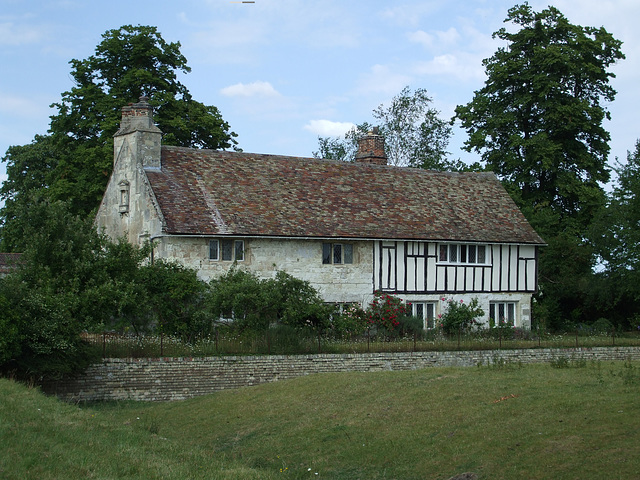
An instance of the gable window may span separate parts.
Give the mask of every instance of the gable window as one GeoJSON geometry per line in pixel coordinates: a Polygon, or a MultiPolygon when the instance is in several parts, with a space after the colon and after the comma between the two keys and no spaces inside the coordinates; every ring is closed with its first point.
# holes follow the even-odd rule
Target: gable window
{"type": "Polygon", "coordinates": [[[430,329],[435,328],[435,316],[436,306],[435,302],[411,302],[412,311],[412,315],[422,320],[423,322],[423,328],[430,329]]]}
{"type": "Polygon", "coordinates": [[[486,245],[466,244],[440,244],[438,258],[439,262],[446,263],[481,264],[486,263],[486,245]]]}
{"type": "Polygon", "coordinates": [[[353,244],[328,243],[322,243],[322,264],[353,264],[353,244]]]}
{"type": "Polygon", "coordinates": [[[516,317],[516,302],[490,302],[489,318],[494,320],[496,326],[502,324],[515,325],[516,317]]]}
{"type": "Polygon", "coordinates": [[[119,213],[127,213],[129,210],[130,189],[130,185],[128,181],[122,179],[118,185],[120,194],[119,199],[119,213]]]}
{"type": "Polygon", "coordinates": [[[244,261],[245,257],[244,244],[244,240],[221,239],[223,240],[209,240],[209,260],[235,261],[244,261]]]}

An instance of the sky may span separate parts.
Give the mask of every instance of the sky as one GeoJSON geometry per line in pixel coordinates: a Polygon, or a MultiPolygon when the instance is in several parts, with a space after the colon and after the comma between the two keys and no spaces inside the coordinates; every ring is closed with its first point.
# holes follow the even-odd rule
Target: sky
{"type": "MultiPolygon", "coordinates": [[[[178,76],[197,101],[218,107],[245,152],[301,156],[311,156],[318,147],[318,136],[342,135],[353,123],[373,122],[372,111],[381,104],[386,104],[405,87],[426,89],[443,120],[452,118],[456,106],[468,103],[486,80],[482,63],[502,45],[491,34],[503,26],[509,8],[523,2],[498,0],[255,0],[255,4],[221,0],[127,0],[0,0],[0,154],[3,158],[8,147],[30,143],[35,135],[47,133],[52,103],[59,101],[62,93],[72,88],[69,60],[86,58],[93,54],[105,31],[128,25],[155,25],[166,42],[179,42],[192,72],[178,76]]],[[[640,136],[637,112],[640,105],[640,3],[636,0],[532,0],[528,2],[536,12],[553,4],[574,24],[604,28],[621,41],[626,58],[612,67],[612,86],[619,92],[614,102],[606,105],[613,118],[604,125],[611,134],[611,166],[617,157],[624,160],[640,136]]],[[[456,126],[449,148],[452,157],[474,162],[480,155],[461,151],[467,133],[456,126]]],[[[0,182],[6,179],[6,165],[0,162],[0,182]]]]}

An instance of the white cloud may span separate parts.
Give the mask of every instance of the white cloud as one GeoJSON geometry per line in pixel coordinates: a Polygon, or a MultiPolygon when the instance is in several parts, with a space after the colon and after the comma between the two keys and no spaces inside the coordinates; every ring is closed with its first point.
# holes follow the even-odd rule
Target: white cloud
{"type": "Polygon", "coordinates": [[[415,64],[414,71],[420,75],[433,75],[444,76],[461,81],[468,81],[485,80],[484,69],[481,63],[482,58],[474,55],[463,52],[456,52],[436,56],[430,61],[419,62],[415,64]]]}
{"type": "Polygon", "coordinates": [[[461,38],[456,28],[452,27],[445,31],[436,31],[432,34],[426,32],[422,30],[420,30],[407,34],[408,39],[412,42],[420,44],[429,49],[438,47],[455,45],[461,38]]]}
{"type": "Polygon", "coordinates": [[[348,122],[335,122],[328,120],[320,119],[322,120],[311,120],[308,124],[304,126],[304,129],[321,136],[341,136],[356,126],[352,123],[348,122]]]}
{"type": "Polygon", "coordinates": [[[406,2],[402,4],[397,4],[382,11],[380,15],[382,18],[400,26],[407,26],[414,27],[422,22],[424,17],[428,17],[432,15],[442,7],[441,2],[429,1],[422,1],[418,2],[406,2]]]}
{"type": "Polygon", "coordinates": [[[42,37],[42,33],[41,29],[37,29],[34,27],[28,28],[24,26],[19,26],[9,22],[0,23],[0,45],[5,45],[18,46],[20,45],[37,43],[42,37]]]}
{"type": "Polygon", "coordinates": [[[269,82],[258,81],[247,84],[240,83],[222,88],[220,91],[222,95],[232,97],[248,97],[252,96],[271,97],[280,96],[280,95],[269,82]]]}
{"type": "Polygon", "coordinates": [[[371,93],[394,94],[398,92],[405,86],[411,84],[412,77],[398,72],[396,68],[385,65],[376,64],[372,67],[369,73],[363,75],[359,84],[358,89],[358,93],[371,93]]]}

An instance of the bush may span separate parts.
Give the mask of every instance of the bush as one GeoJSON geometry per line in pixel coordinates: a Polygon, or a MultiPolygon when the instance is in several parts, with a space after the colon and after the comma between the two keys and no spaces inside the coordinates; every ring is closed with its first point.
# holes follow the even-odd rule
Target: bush
{"type": "Polygon", "coordinates": [[[370,325],[375,327],[378,333],[389,336],[393,336],[399,333],[401,326],[401,319],[407,317],[411,317],[411,304],[404,304],[400,298],[377,291],[374,294],[374,299],[372,303],[366,311],[367,319],[370,325]]]}
{"type": "Polygon", "coordinates": [[[330,333],[335,338],[340,338],[344,339],[349,338],[363,334],[366,330],[368,324],[366,312],[357,304],[351,304],[343,309],[342,312],[338,312],[336,308],[331,316],[330,327],[330,333]]]}
{"type": "Polygon", "coordinates": [[[484,311],[479,307],[477,298],[472,299],[470,303],[466,304],[461,300],[458,302],[453,299],[447,299],[443,298],[442,301],[446,303],[446,309],[444,313],[439,316],[440,321],[443,331],[447,334],[468,333],[478,323],[476,319],[484,315],[484,311]]]}

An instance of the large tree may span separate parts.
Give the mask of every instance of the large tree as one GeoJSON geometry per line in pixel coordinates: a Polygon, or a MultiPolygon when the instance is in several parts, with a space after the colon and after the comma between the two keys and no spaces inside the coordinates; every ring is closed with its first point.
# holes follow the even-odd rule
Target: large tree
{"type": "Polygon", "coordinates": [[[601,309],[607,311],[608,316],[613,319],[617,316],[618,323],[629,325],[630,320],[635,319],[634,328],[640,321],[640,152],[640,139],[632,152],[628,152],[626,164],[618,164],[616,171],[618,178],[615,186],[609,197],[607,207],[600,210],[593,223],[590,239],[601,263],[598,275],[600,282],[608,287],[604,290],[605,295],[600,299],[601,309]]]}
{"type": "Polygon", "coordinates": [[[52,105],[57,111],[51,118],[49,136],[36,136],[32,144],[22,147],[10,147],[3,159],[7,164],[8,180],[0,190],[0,198],[5,199],[5,207],[0,213],[0,217],[5,226],[0,230],[1,248],[8,250],[21,250],[24,239],[13,234],[11,225],[16,204],[25,200],[33,189],[43,190],[49,199],[69,201],[74,212],[85,216],[97,208],[112,169],[113,157],[113,135],[119,126],[121,106],[138,101],[140,96],[147,96],[155,111],[154,119],[164,134],[164,142],[171,145],[217,149],[231,148],[236,145],[235,136],[215,106],[208,106],[194,100],[188,90],[177,78],[177,72],[188,73],[187,59],[180,53],[180,42],[166,42],[154,26],[124,26],[105,33],[94,54],[83,60],[71,59],[71,77],[75,85],[69,91],[62,93],[61,101],[52,105]]]}
{"type": "MultiPolygon", "coordinates": [[[[451,126],[439,117],[439,112],[431,106],[432,100],[425,89],[419,88],[412,92],[407,85],[398,95],[394,96],[389,105],[380,104],[371,114],[379,125],[379,132],[385,139],[385,147],[388,158],[388,163],[392,165],[441,170],[458,169],[463,165],[458,161],[448,160],[447,146],[451,135],[451,126]]],[[[319,150],[313,153],[314,157],[335,159],[345,161],[353,161],[357,152],[357,143],[359,136],[366,134],[373,126],[366,122],[358,125],[345,134],[343,138],[319,137],[319,150]]]]}
{"type": "Polygon", "coordinates": [[[484,87],[476,92],[471,103],[456,108],[456,116],[470,135],[464,148],[480,153],[487,167],[498,175],[532,224],[549,244],[542,252],[540,266],[541,292],[538,298],[538,311],[553,328],[589,320],[585,299],[593,264],[591,253],[585,240],[588,226],[606,199],[602,184],[610,179],[607,164],[610,137],[602,122],[610,116],[603,102],[613,101],[616,93],[609,83],[614,74],[608,70],[616,61],[623,58],[620,42],[604,29],[573,25],[554,6],[535,13],[527,3],[510,8],[506,20],[517,28],[501,28],[493,35],[507,44],[483,62],[488,76],[484,87]]]}
{"type": "Polygon", "coordinates": [[[580,231],[585,228],[604,198],[601,184],[609,180],[607,161],[610,137],[602,122],[610,116],[602,101],[613,101],[616,93],[608,82],[614,75],[608,68],[624,56],[620,49],[621,43],[603,28],[584,27],[572,24],[554,6],[536,13],[526,4],[510,8],[506,21],[516,25],[517,30],[502,28],[493,35],[507,43],[492,56],[484,61],[487,77],[484,88],[476,91],[472,102],[456,108],[456,116],[470,135],[465,145],[467,150],[481,153],[483,162],[503,180],[520,206],[526,210],[551,209],[556,221],[580,231]]]}

